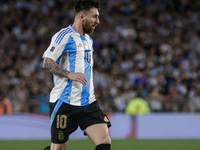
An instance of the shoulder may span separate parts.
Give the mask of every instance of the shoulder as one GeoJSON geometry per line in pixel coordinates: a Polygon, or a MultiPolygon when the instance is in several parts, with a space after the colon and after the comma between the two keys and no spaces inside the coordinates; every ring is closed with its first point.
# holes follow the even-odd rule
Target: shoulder
{"type": "Polygon", "coordinates": [[[69,27],[66,28],[64,28],[59,31],[54,35],[52,39],[54,43],[59,44],[64,43],[62,42],[66,43],[71,35],[76,33],[69,27]]]}

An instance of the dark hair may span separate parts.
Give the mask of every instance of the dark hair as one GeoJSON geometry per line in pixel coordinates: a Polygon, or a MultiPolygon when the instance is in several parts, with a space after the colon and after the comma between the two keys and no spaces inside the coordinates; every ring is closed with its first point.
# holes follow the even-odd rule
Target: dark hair
{"type": "Polygon", "coordinates": [[[99,10],[100,10],[100,6],[99,2],[98,2],[91,0],[80,0],[76,2],[75,7],[75,12],[76,14],[79,13],[79,12],[84,10],[88,11],[92,8],[94,7],[98,9],[99,10]]]}

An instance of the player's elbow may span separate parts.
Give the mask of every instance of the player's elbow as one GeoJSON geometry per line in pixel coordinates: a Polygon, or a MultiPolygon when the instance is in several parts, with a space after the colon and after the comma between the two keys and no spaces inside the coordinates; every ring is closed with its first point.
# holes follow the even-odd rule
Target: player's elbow
{"type": "Polygon", "coordinates": [[[43,69],[48,69],[48,58],[44,58],[43,63],[43,67],[42,65],[43,69]]]}
{"type": "Polygon", "coordinates": [[[42,68],[45,69],[47,69],[44,64],[44,62],[42,68]]]}

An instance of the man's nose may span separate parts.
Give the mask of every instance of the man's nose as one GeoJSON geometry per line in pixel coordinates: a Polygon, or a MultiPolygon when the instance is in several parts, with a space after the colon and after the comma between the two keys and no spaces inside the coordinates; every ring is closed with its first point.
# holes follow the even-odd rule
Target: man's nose
{"type": "Polygon", "coordinates": [[[100,24],[100,21],[98,17],[95,21],[95,23],[100,24]]]}

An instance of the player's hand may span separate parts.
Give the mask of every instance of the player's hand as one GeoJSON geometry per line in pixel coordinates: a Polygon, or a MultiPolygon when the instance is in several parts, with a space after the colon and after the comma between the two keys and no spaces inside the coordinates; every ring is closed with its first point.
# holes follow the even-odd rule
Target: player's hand
{"type": "Polygon", "coordinates": [[[87,84],[87,76],[84,74],[80,72],[71,72],[68,74],[68,78],[71,80],[80,82],[82,84],[87,84]]]}

